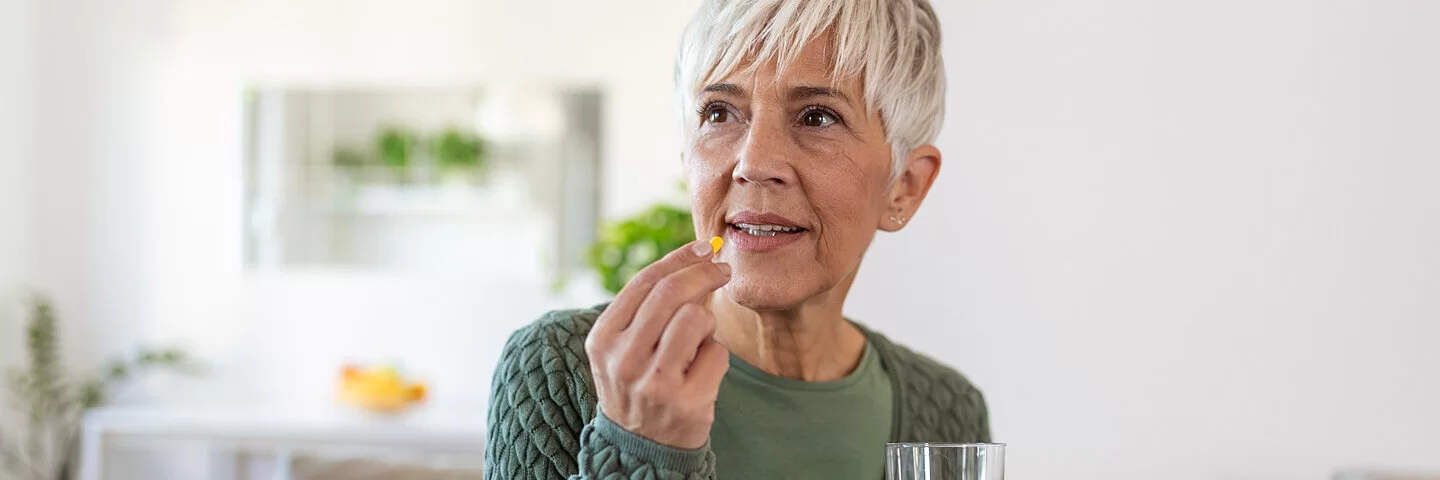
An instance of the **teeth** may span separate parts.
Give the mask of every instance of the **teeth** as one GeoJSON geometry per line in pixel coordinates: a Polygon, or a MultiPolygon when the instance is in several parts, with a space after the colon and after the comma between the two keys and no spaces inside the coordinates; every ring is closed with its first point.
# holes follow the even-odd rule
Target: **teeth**
{"type": "Polygon", "coordinates": [[[735,224],[735,226],[749,234],[755,236],[774,236],[780,233],[789,233],[799,231],[799,228],[774,225],[761,225],[741,223],[735,224]]]}

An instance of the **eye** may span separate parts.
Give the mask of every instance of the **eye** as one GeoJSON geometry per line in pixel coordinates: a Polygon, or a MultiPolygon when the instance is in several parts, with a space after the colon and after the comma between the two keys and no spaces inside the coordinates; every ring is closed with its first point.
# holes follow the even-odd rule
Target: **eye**
{"type": "Polygon", "coordinates": [[[702,123],[724,123],[732,120],[732,115],[729,109],[723,104],[718,102],[707,105],[699,111],[702,123]]]}
{"type": "Polygon", "coordinates": [[[707,116],[707,122],[712,123],[722,123],[729,120],[729,112],[722,108],[716,108],[711,110],[710,110],[707,116]]]}
{"type": "Polygon", "coordinates": [[[809,127],[826,127],[839,122],[839,117],[835,114],[827,109],[820,107],[811,107],[802,114],[800,123],[804,126],[809,127]]]}

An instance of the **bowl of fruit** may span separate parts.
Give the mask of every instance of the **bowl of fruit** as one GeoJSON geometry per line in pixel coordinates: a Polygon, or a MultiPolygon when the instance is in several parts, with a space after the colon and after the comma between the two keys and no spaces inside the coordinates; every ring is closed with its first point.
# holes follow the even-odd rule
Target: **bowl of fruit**
{"type": "Polygon", "coordinates": [[[348,364],[342,367],[338,395],[341,402],[369,412],[385,414],[395,414],[400,413],[425,400],[427,392],[426,384],[406,379],[397,368],[390,366],[369,367],[353,364],[348,364]]]}

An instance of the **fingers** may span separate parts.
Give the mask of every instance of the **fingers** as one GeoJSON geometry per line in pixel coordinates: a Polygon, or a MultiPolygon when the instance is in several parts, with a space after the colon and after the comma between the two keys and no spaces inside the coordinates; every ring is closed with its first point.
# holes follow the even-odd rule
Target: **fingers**
{"type": "Polygon", "coordinates": [[[708,242],[697,240],[671,252],[654,263],[647,266],[634,276],[607,307],[592,329],[599,332],[603,335],[615,333],[626,329],[639,308],[655,286],[663,279],[675,272],[690,266],[708,261],[713,253],[708,242]]]}
{"type": "Polygon", "coordinates": [[[729,352],[722,344],[707,338],[696,354],[695,360],[691,363],[687,372],[685,381],[687,386],[697,392],[705,392],[710,395],[717,395],[718,387],[729,368],[729,352]]]}
{"type": "Polygon", "coordinates": [[[635,347],[655,347],[667,325],[683,305],[700,301],[705,296],[726,284],[730,278],[730,265],[705,262],[690,265],[665,277],[657,282],[636,312],[633,321],[622,334],[635,347]]]}
{"type": "Polygon", "coordinates": [[[682,375],[697,355],[699,348],[713,336],[716,326],[716,321],[712,313],[706,308],[694,303],[689,303],[681,306],[664,330],[654,360],[652,371],[664,372],[682,375]]]}

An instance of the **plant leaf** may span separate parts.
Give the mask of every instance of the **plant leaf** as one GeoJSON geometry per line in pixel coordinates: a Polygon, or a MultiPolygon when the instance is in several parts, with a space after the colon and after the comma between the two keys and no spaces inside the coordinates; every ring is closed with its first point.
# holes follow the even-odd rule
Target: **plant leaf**
{"type": "Polygon", "coordinates": [[[78,389],[75,403],[83,410],[87,410],[101,406],[105,399],[105,384],[103,380],[93,379],[81,385],[78,389]]]}
{"type": "Polygon", "coordinates": [[[587,260],[599,275],[603,286],[612,293],[617,293],[635,274],[667,253],[695,239],[692,216],[689,209],[662,204],[652,207],[638,214],[607,225],[600,235],[601,239],[592,245],[587,260]]]}

